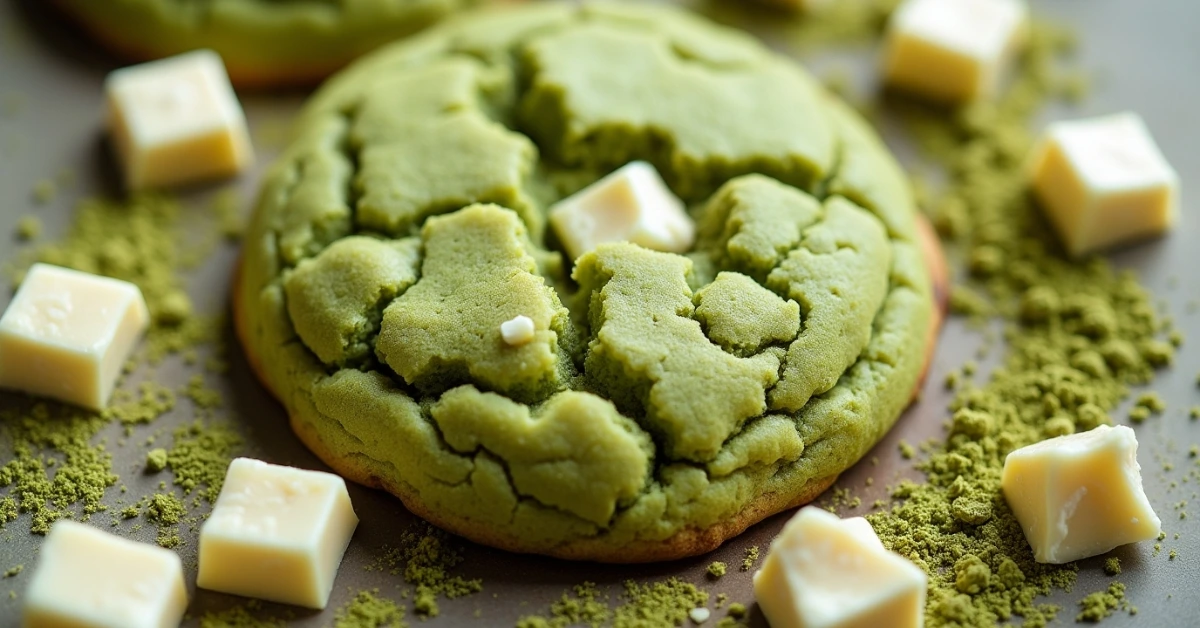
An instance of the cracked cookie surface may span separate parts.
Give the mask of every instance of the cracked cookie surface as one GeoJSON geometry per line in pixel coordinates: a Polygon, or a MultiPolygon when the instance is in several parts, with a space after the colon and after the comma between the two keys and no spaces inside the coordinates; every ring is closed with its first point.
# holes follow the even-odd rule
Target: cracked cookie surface
{"type": "Polygon", "coordinates": [[[315,83],[365,52],[426,27],[451,12],[477,3],[473,0],[52,0],[64,13],[74,19],[108,47],[134,60],[149,60],[203,48],[215,49],[223,58],[233,81],[240,86],[264,86],[315,83]]]}
{"type": "Polygon", "coordinates": [[[910,192],[901,171],[868,126],[797,67],[747,37],[669,8],[599,3],[532,5],[467,14],[356,63],[320,89],[302,115],[294,141],[267,177],[246,245],[235,301],[239,333],[258,375],[287,408],[293,428],[309,447],[344,476],[394,492],[413,512],[470,539],[512,550],[605,561],[669,559],[704,552],[773,512],[811,500],[885,434],[912,397],[929,350],[934,307],[910,192]],[[605,244],[575,260],[564,259],[545,221],[547,207],[632,160],[650,161],[687,205],[699,231],[696,245],[684,255],[651,251],[628,243],[605,244]],[[534,321],[533,339],[516,347],[504,343],[499,325],[520,314],[534,321]]]}

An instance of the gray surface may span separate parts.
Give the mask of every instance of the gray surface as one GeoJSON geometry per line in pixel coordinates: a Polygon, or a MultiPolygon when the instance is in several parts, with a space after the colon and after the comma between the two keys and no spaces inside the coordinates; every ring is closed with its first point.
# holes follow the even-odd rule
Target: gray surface
{"type": "MultiPolygon", "coordinates": [[[[1183,219],[1171,237],[1116,254],[1118,264],[1136,269],[1192,339],[1178,355],[1176,366],[1159,377],[1153,385],[1170,403],[1168,413],[1137,428],[1147,491],[1168,532],[1162,555],[1151,557],[1152,542],[1121,548],[1114,553],[1122,559],[1130,600],[1142,611],[1135,617],[1116,614],[1105,625],[1200,626],[1200,511],[1194,482],[1169,491],[1168,482],[1186,474],[1188,446],[1200,442],[1200,422],[1186,420],[1186,408],[1200,403],[1195,377],[1200,368],[1200,314],[1185,314],[1185,303],[1200,296],[1199,216],[1190,192],[1200,186],[1200,125],[1195,103],[1200,101],[1200,4],[1185,1],[1065,0],[1034,4],[1043,15],[1058,16],[1078,29],[1083,42],[1079,62],[1095,74],[1095,94],[1080,109],[1049,112],[1055,118],[1133,109],[1144,115],[1167,157],[1179,171],[1185,189],[1183,219]],[[1171,504],[1188,499],[1194,516],[1181,522],[1171,504]],[[1176,464],[1174,473],[1161,471],[1168,460],[1176,464]],[[1180,552],[1176,561],[1166,559],[1170,549],[1180,552]]],[[[9,234],[20,215],[33,212],[44,218],[51,238],[65,228],[76,199],[115,191],[114,166],[102,142],[102,80],[115,61],[54,20],[37,2],[0,1],[0,105],[13,96],[24,102],[17,115],[0,115],[0,234],[9,234]],[[46,207],[35,207],[30,199],[33,183],[67,169],[75,171],[79,182],[46,207]]],[[[522,614],[541,612],[569,586],[584,580],[596,581],[616,596],[624,579],[654,580],[676,575],[747,604],[752,599],[749,574],[735,570],[714,584],[703,579],[703,569],[714,559],[739,564],[746,546],[766,546],[787,517],[782,514],[762,523],[711,555],[667,564],[627,567],[579,564],[509,554],[467,544],[460,575],[484,578],[485,593],[442,604],[443,615],[428,625],[510,625],[522,614]]],[[[900,438],[914,443],[940,434],[948,397],[939,384],[947,373],[972,356],[981,337],[953,320],[945,329],[925,394],[874,452],[879,465],[859,464],[839,482],[868,504],[882,495],[885,485],[913,471],[896,453],[900,438]]],[[[249,454],[282,464],[323,468],[289,432],[282,411],[256,382],[236,350],[230,374],[214,383],[226,392],[226,414],[246,429],[249,454]]],[[[339,575],[331,609],[343,603],[354,590],[378,587],[385,595],[405,589],[401,578],[361,569],[398,532],[416,520],[389,496],[352,486],[351,493],[362,522],[339,575]]],[[[140,428],[124,447],[115,426],[105,433],[116,457],[116,469],[134,496],[154,492],[158,478],[147,479],[132,470],[145,453],[135,442],[191,419],[193,412],[186,403],[151,426],[140,428]]],[[[237,249],[225,246],[191,279],[192,294],[204,310],[217,311],[226,306],[227,283],[237,249]]],[[[300,94],[243,96],[250,122],[259,131],[278,129],[301,102],[300,94]]],[[[19,563],[32,567],[41,537],[30,536],[24,517],[0,535],[0,571],[19,563]]],[[[1070,625],[1075,601],[1111,581],[1101,571],[1102,559],[1083,561],[1076,591],[1057,594],[1051,600],[1068,607],[1057,623],[1070,625]]],[[[32,572],[28,569],[18,577],[0,581],[0,627],[17,625],[21,594],[32,572]],[[16,602],[7,598],[8,589],[19,593],[16,602]]],[[[230,607],[240,599],[204,591],[193,591],[192,612],[230,607]]],[[[296,612],[296,626],[328,626],[333,613],[296,612]]],[[[838,67],[870,68],[869,54],[836,57],[838,67]]],[[[193,211],[203,211],[208,189],[182,195],[193,211]]],[[[183,529],[185,563],[194,564],[195,533],[183,529]]],[[[169,364],[158,377],[170,385],[182,382],[179,364],[169,364]]],[[[0,259],[11,257],[18,245],[6,237],[0,239],[0,259]]],[[[247,201],[253,196],[253,176],[238,182],[247,201]]],[[[260,142],[260,163],[268,163],[272,149],[260,142]]],[[[862,72],[860,86],[870,88],[870,73],[862,72]]],[[[811,61],[819,68],[831,60],[824,55],[811,61]]],[[[285,608],[265,604],[266,613],[284,612],[285,608]]]]}

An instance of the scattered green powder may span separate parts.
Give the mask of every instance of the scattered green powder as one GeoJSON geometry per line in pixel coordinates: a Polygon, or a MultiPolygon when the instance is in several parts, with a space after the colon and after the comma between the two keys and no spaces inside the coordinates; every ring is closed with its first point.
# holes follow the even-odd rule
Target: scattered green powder
{"type": "Polygon", "coordinates": [[[735,602],[729,605],[728,614],[729,615],[736,618],[741,618],[747,615],[747,609],[745,605],[739,602],[735,602]]]}
{"type": "Polygon", "coordinates": [[[221,394],[218,390],[208,387],[202,374],[195,374],[190,379],[183,392],[198,408],[209,409],[221,406],[223,399],[221,394]]]}
{"type": "Polygon", "coordinates": [[[707,567],[707,573],[710,578],[717,579],[725,575],[727,570],[727,566],[726,563],[719,561],[714,561],[707,567]]]}
{"type": "Polygon", "coordinates": [[[912,459],[915,455],[916,452],[914,447],[905,440],[901,440],[898,444],[898,447],[901,457],[905,459],[912,459]]]}
{"type": "Polygon", "coordinates": [[[151,450],[147,454],[145,467],[147,472],[152,473],[156,473],[165,469],[168,463],[168,454],[166,450],[162,448],[156,448],[151,450]]]}
{"type": "Polygon", "coordinates": [[[23,252],[7,271],[17,281],[23,276],[21,270],[34,262],[43,262],[129,281],[139,285],[151,313],[152,324],[145,343],[147,356],[156,361],[164,356],[216,338],[221,328],[218,320],[192,315],[181,321],[170,315],[171,297],[183,291],[184,283],[181,244],[185,239],[206,236],[207,231],[190,230],[185,235],[180,223],[181,207],[176,200],[160,195],[139,195],[125,201],[84,200],[78,206],[70,228],[64,240],[23,252]]]}
{"type": "Polygon", "coordinates": [[[200,488],[199,495],[209,502],[214,502],[219,494],[227,469],[235,453],[242,443],[242,439],[230,425],[218,422],[206,425],[198,421],[191,424],[179,427],[174,432],[174,444],[167,452],[167,463],[174,477],[174,484],[182,488],[186,495],[200,488]]]}
{"type": "Polygon", "coordinates": [[[24,241],[28,241],[38,238],[41,234],[43,229],[43,225],[39,217],[29,215],[24,215],[18,219],[15,230],[15,234],[18,239],[24,241]]]}
{"type": "Polygon", "coordinates": [[[407,628],[408,624],[404,620],[404,609],[393,601],[378,597],[379,591],[375,589],[370,591],[360,591],[350,602],[336,611],[333,628],[407,628]]]}
{"type": "Polygon", "coordinates": [[[624,596],[627,601],[615,609],[613,615],[613,628],[655,628],[665,626],[678,626],[688,619],[688,613],[692,608],[707,606],[708,594],[698,589],[694,585],[671,577],[666,581],[640,585],[631,580],[625,582],[625,591],[624,596]]]}
{"type": "Polygon", "coordinates": [[[1177,558],[1178,554],[1176,550],[1170,550],[1168,557],[1169,560],[1174,560],[1177,558]]]}
{"type": "Polygon", "coordinates": [[[440,613],[436,598],[441,594],[450,600],[482,591],[482,581],[477,579],[470,580],[450,575],[449,571],[462,562],[462,554],[446,542],[450,539],[446,534],[430,526],[419,526],[400,535],[400,544],[395,547],[384,548],[374,561],[366,566],[367,571],[387,571],[395,575],[403,574],[405,581],[416,588],[413,600],[413,611],[419,615],[433,617],[440,613]]]}
{"type": "Polygon", "coordinates": [[[182,544],[177,525],[186,513],[185,505],[178,497],[172,494],[156,494],[148,498],[144,513],[147,521],[156,525],[158,529],[156,541],[161,547],[174,548],[182,544]]]}
{"type": "Polygon", "coordinates": [[[522,617],[516,624],[516,628],[565,628],[569,626],[586,626],[597,628],[608,623],[611,613],[607,604],[601,600],[595,584],[590,582],[585,582],[574,587],[573,593],[565,591],[559,600],[553,603],[548,617],[533,615],[522,617]]]}
{"type": "Polygon", "coordinates": [[[143,381],[137,386],[137,395],[126,389],[118,389],[114,391],[109,407],[102,412],[103,416],[116,419],[125,426],[149,423],[173,409],[176,403],[176,396],[170,388],[153,381],[143,381]]]}
{"type": "Polygon", "coordinates": [[[254,599],[244,604],[232,607],[223,611],[206,613],[199,618],[199,628],[283,628],[287,625],[285,620],[272,618],[262,619],[256,617],[257,612],[261,611],[261,603],[254,599]]]}
{"type": "Polygon", "coordinates": [[[993,626],[1019,615],[1028,627],[1045,626],[1060,609],[1035,600],[1055,589],[1068,589],[1076,579],[1076,567],[1037,564],[1021,529],[1000,492],[1000,476],[1007,453],[1055,435],[1089,430],[1111,422],[1110,414],[1132,385],[1149,383],[1156,369],[1171,363],[1175,347],[1158,336],[1162,329],[1153,303],[1131,272],[1118,272],[1102,257],[1068,260],[1043,216],[1027,195],[1024,167],[1032,144],[1030,122],[1046,100],[1064,91],[1056,65],[1059,53],[1071,47],[1069,37],[1037,23],[1009,90],[995,102],[979,102],[950,112],[898,99],[894,104],[928,158],[946,169],[946,187],[926,204],[952,258],[969,260],[965,282],[951,293],[955,310],[980,319],[989,315],[1004,319],[1007,354],[985,383],[957,390],[950,408],[954,414],[948,437],[915,466],[926,474],[926,483],[902,482],[892,495],[902,503],[868,516],[885,546],[910,559],[930,575],[925,626],[932,628],[993,626]]]}
{"type": "Polygon", "coordinates": [[[1106,559],[1104,569],[1105,573],[1111,576],[1118,575],[1122,573],[1121,563],[1119,558],[1114,556],[1106,559]]]}
{"type": "Polygon", "coordinates": [[[112,456],[102,444],[92,445],[93,438],[106,421],[98,414],[66,405],[48,402],[17,403],[0,410],[0,427],[7,433],[12,445],[12,458],[0,468],[0,488],[8,488],[7,494],[0,500],[0,523],[7,523],[16,519],[19,512],[31,514],[30,531],[44,535],[55,520],[78,515],[83,519],[106,508],[100,503],[107,488],[114,485],[118,479],[112,470],[112,456]]]}
{"type": "Polygon", "coordinates": [[[51,179],[41,179],[35,183],[32,193],[32,197],[34,202],[39,205],[45,205],[54,201],[58,192],[56,183],[51,179]]]}
{"type": "Polygon", "coordinates": [[[741,571],[749,571],[756,563],[760,556],[759,546],[753,546],[745,549],[745,556],[741,566],[741,571]]]}
{"type": "Polygon", "coordinates": [[[1121,606],[1125,599],[1125,584],[1116,582],[1109,585],[1106,591],[1095,592],[1088,595],[1079,602],[1080,611],[1076,618],[1076,622],[1099,622],[1108,617],[1121,606]]]}
{"type": "Polygon", "coordinates": [[[228,240],[235,241],[241,238],[245,230],[245,220],[242,213],[241,204],[241,199],[236,189],[228,189],[220,192],[215,195],[212,202],[212,209],[217,219],[219,233],[228,240]]]}
{"type": "Polygon", "coordinates": [[[11,578],[16,576],[20,574],[24,569],[24,564],[19,564],[7,570],[3,574],[3,578],[11,578]]]}

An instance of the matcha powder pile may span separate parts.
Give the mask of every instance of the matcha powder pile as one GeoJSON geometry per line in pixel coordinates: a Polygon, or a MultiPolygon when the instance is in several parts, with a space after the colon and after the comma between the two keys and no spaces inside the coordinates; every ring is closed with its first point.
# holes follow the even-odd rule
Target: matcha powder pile
{"type": "Polygon", "coordinates": [[[952,295],[951,307],[984,323],[997,316],[1005,322],[1008,352],[985,384],[947,382],[957,386],[948,438],[917,466],[927,477],[927,483],[903,483],[893,492],[898,504],[869,518],[885,545],[917,563],[931,578],[925,624],[931,628],[954,626],[989,626],[1019,616],[1025,626],[1043,626],[1060,611],[1036,598],[1075,583],[1074,566],[1038,565],[999,488],[1006,453],[1046,438],[1088,430],[1111,421],[1109,414],[1127,393],[1127,385],[1149,382],[1155,369],[1170,363],[1174,351],[1147,295],[1132,275],[1115,271],[1103,258],[1068,261],[1053,238],[1053,232],[1026,195],[1022,165],[1031,145],[1028,129],[1031,117],[1046,100],[1064,94],[1071,82],[1056,75],[1055,58],[1070,46],[1064,34],[1038,26],[1011,89],[999,102],[975,104],[950,114],[900,105],[925,153],[947,170],[947,185],[940,197],[929,201],[939,231],[961,257],[968,276],[952,295]]]}

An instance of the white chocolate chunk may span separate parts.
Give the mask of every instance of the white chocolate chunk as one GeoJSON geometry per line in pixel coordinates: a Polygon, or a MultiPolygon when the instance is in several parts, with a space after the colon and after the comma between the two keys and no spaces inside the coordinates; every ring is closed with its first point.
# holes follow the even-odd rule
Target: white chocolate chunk
{"type": "Polygon", "coordinates": [[[1125,426],[1100,426],[1090,431],[1046,440],[1011,452],[1006,458],[1001,484],[1005,498],[1021,526],[1038,562],[1060,564],[1101,554],[1124,544],[1156,538],[1162,526],[1144,494],[1136,455],[1137,441],[1133,430],[1125,426]]]}
{"type": "Polygon", "coordinates": [[[1024,44],[1029,27],[1028,8],[1023,0],[906,0],[894,12],[889,23],[886,37],[884,63],[885,80],[889,85],[938,102],[959,103],[988,97],[994,94],[1006,66],[1024,44]]]}
{"type": "Polygon", "coordinates": [[[689,616],[692,621],[697,624],[701,624],[707,621],[711,616],[711,612],[709,609],[702,607],[691,608],[689,612],[689,616]]]}
{"type": "Polygon", "coordinates": [[[320,609],[327,604],[342,557],[358,523],[343,479],[332,474],[274,465],[240,457],[231,463],[222,489],[211,515],[202,528],[199,543],[198,587],[244,596],[320,609]]]}
{"type": "Polygon", "coordinates": [[[654,250],[679,253],[687,251],[695,240],[695,226],[682,201],[671,192],[653,166],[645,162],[636,161],[630,163],[590,186],[553,206],[549,214],[549,220],[568,255],[574,260],[603,243],[626,241],[654,250]]]}
{"type": "Polygon", "coordinates": [[[524,315],[520,315],[512,319],[501,324],[500,329],[502,337],[505,343],[511,346],[518,346],[526,344],[534,339],[536,330],[535,325],[532,319],[524,315]]]}
{"type": "Polygon", "coordinates": [[[816,507],[805,507],[793,518],[774,541],[762,568],[754,577],[755,594],[760,607],[773,628],[876,628],[883,625],[892,628],[918,627],[923,626],[926,574],[907,559],[885,549],[868,523],[862,519],[843,521],[835,515],[816,507]]]}
{"type": "Polygon", "coordinates": [[[1171,228],[1177,218],[1179,199],[1179,177],[1158,148],[1141,118],[1135,113],[1127,112],[1093,119],[1058,122],[1048,126],[1034,153],[1030,175],[1031,186],[1041,206],[1054,225],[1066,250],[1076,256],[1115,245],[1160,234],[1171,228]]]}
{"type": "Polygon", "coordinates": [[[121,538],[86,525],[67,520],[55,522],[41,547],[38,565],[24,597],[24,628],[174,628],[181,623],[187,603],[182,564],[177,554],[169,550],[121,538]]]}
{"type": "Polygon", "coordinates": [[[45,396],[94,409],[102,409],[106,406],[124,362],[149,325],[149,314],[138,286],[127,282],[44,264],[35,264],[29,271],[0,321],[0,386],[45,396]]]}
{"type": "Polygon", "coordinates": [[[124,172],[126,185],[131,190],[172,186],[235,175],[254,162],[254,158],[244,114],[231,85],[220,57],[213,51],[201,50],[113,71],[106,81],[110,129],[114,146],[124,172]]]}

